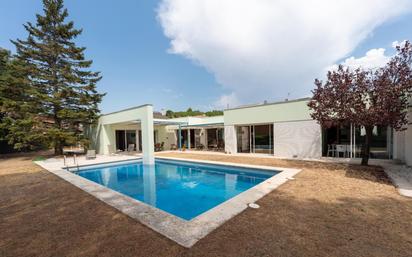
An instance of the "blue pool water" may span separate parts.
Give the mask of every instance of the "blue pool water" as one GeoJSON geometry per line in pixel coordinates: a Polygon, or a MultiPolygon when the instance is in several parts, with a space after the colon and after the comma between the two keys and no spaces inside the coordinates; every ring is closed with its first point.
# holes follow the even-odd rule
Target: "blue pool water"
{"type": "Polygon", "coordinates": [[[155,165],[144,165],[140,162],[113,165],[108,167],[84,169],[76,173],[80,176],[158,208],[169,213],[184,219],[189,220],[269,178],[279,172],[217,165],[209,165],[190,162],[173,161],[156,159],[155,165]]]}

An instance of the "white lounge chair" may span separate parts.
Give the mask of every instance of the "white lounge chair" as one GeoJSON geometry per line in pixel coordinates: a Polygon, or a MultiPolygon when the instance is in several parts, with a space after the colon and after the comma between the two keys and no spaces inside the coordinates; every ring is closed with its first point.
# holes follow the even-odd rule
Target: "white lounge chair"
{"type": "Polygon", "coordinates": [[[86,156],[86,160],[95,159],[96,157],[96,151],[94,150],[87,150],[86,156]]]}
{"type": "Polygon", "coordinates": [[[114,151],[112,145],[108,144],[107,146],[107,150],[109,155],[113,155],[114,153],[114,151]]]}
{"type": "Polygon", "coordinates": [[[129,153],[129,154],[133,152],[135,147],[135,144],[129,144],[127,149],[127,153],[129,153]]]}

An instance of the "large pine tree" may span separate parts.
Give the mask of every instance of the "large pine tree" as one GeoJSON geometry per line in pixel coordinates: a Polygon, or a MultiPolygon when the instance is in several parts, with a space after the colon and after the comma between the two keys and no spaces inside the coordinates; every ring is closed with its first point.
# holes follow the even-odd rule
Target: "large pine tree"
{"type": "Polygon", "coordinates": [[[63,146],[81,141],[86,142],[82,134],[82,127],[95,123],[99,114],[98,106],[104,95],[97,92],[96,84],[101,78],[99,72],[90,71],[92,60],[86,60],[84,55],[85,47],[77,47],[74,40],[83,30],[75,28],[73,21],[66,21],[68,13],[63,4],[63,0],[43,0],[44,9],[44,15],[36,14],[37,21],[35,25],[29,22],[23,26],[29,34],[26,40],[20,40],[12,41],[16,47],[18,60],[24,62],[29,70],[29,77],[32,94],[32,103],[41,103],[40,105],[34,104],[36,108],[34,113],[37,119],[42,121],[41,129],[34,131],[46,137],[50,146],[54,148],[56,154],[62,154],[63,146]]]}
{"type": "Polygon", "coordinates": [[[24,62],[10,55],[10,52],[4,49],[0,49],[0,140],[7,141],[8,145],[12,146],[17,150],[31,150],[43,147],[46,140],[43,128],[43,124],[36,113],[41,109],[41,102],[36,96],[36,91],[31,85],[29,77],[30,69],[24,62]]]}

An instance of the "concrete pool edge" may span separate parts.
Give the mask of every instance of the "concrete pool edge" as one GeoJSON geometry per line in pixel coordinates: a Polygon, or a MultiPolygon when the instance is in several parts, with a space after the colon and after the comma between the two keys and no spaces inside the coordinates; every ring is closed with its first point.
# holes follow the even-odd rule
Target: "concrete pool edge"
{"type": "Polygon", "coordinates": [[[251,188],[207,211],[189,221],[184,220],[166,212],[101,185],[66,170],[48,165],[47,162],[41,161],[35,163],[40,166],[93,196],[161,234],[175,242],[185,247],[190,248],[197,242],[230,219],[240,213],[247,208],[249,203],[255,202],[287,181],[302,170],[298,169],[275,167],[211,161],[164,157],[155,157],[160,159],[211,164],[238,167],[278,171],[279,173],[251,188]]]}

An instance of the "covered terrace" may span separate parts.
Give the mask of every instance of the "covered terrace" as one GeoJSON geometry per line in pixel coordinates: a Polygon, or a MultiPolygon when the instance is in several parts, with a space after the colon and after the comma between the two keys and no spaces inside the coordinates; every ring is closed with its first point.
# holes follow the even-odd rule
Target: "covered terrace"
{"type": "Polygon", "coordinates": [[[186,122],[163,119],[153,119],[153,105],[147,104],[107,114],[101,116],[96,130],[94,142],[97,152],[101,154],[112,154],[120,151],[131,152],[142,152],[143,162],[147,164],[154,164],[154,159],[155,143],[162,141],[168,146],[175,140],[167,126],[176,126],[180,132],[182,126],[187,124],[186,122]]]}

